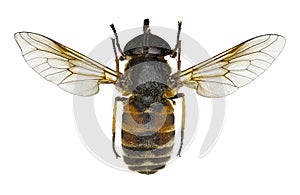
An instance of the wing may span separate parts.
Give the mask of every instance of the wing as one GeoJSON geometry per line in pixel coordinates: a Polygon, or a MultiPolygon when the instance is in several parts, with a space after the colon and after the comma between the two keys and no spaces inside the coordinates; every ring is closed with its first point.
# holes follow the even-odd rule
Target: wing
{"type": "Polygon", "coordinates": [[[53,40],[38,34],[26,32],[19,32],[14,35],[15,39],[19,46],[26,62],[39,74],[47,80],[57,85],[64,90],[75,95],[86,96],[90,96],[96,94],[99,90],[99,84],[104,83],[115,83],[117,79],[121,76],[121,73],[115,71],[83,55],[53,40]]]}
{"type": "Polygon", "coordinates": [[[234,92],[239,88],[251,82],[265,71],[282,51],[285,43],[285,38],[279,35],[271,34],[256,37],[246,41],[205,61],[181,72],[175,73],[175,74],[179,75],[179,82],[183,85],[196,89],[197,93],[202,96],[215,98],[216,97],[222,97],[230,94],[234,92]]]}

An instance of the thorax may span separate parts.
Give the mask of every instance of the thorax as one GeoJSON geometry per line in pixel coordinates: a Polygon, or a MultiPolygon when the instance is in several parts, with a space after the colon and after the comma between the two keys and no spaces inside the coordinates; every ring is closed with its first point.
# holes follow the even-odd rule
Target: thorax
{"type": "Polygon", "coordinates": [[[149,105],[153,103],[162,101],[164,93],[168,88],[168,80],[170,76],[171,72],[171,68],[167,62],[163,57],[155,56],[150,56],[142,55],[140,56],[136,56],[131,58],[128,62],[125,67],[125,72],[123,76],[120,80],[122,81],[116,85],[120,87],[120,88],[135,97],[138,103],[146,105],[149,105]]]}

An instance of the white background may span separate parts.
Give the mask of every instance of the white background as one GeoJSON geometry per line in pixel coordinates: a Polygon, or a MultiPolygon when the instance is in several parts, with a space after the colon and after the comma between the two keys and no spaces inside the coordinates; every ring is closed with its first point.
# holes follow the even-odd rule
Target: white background
{"type": "MultiPolygon", "coordinates": [[[[299,52],[300,36],[299,23],[300,13],[296,1],[264,1],[260,0],[244,1],[183,1],[100,1],[79,3],[63,1],[12,1],[1,2],[1,32],[0,40],[1,58],[0,81],[1,89],[0,116],[0,194],[6,195],[17,194],[102,194],[106,193],[141,194],[185,193],[194,194],[229,194],[233,195],[250,194],[299,194],[300,167],[299,88],[299,52]],[[284,51],[266,73],[254,82],[227,98],[226,117],[222,134],[217,144],[211,152],[202,159],[198,156],[205,129],[201,128],[195,140],[183,157],[156,174],[148,176],[116,170],[101,163],[86,150],[77,133],[73,117],[72,104],[72,95],[68,94],[44,80],[26,65],[13,38],[13,32],[30,31],[43,34],[87,55],[95,45],[112,34],[108,25],[113,21],[119,31],[142,25],[142,21],[145,17],[150,17],[150,24],[172,28],[176,28],[177,20],[183,20],[183,31],[196,39],[212,55],[216,54],[254,36],[267,33],[276,33],[286,36],[287,42],[284,51]]],[[[208,105],[211,101],[199,96],[199,110],[208,105]]],[[[209,117],[204,113],[199,120],[205,124],[209,124],[209,117]]],[[[98,98],[102,98],[106,94],[98,94],[98,98]]]]}

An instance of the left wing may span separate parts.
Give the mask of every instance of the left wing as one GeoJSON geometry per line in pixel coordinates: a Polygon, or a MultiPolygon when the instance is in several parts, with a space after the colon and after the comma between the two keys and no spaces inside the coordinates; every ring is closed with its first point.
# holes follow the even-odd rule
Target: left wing
{"type": "Polygon", "coordinates": [[[64,90],[70,93],[81,96],[90,96],[96,94],[99,90],[99,84],[104,83],[115,83],[122,74],[111,69],[79,53],[53,40],[42,35],[28,32],[19,32],[14,35],[15,39],[19,46],[26,62],[39,74],[47,80],[57,85],[64,90]]]}
{"type": "Polygon", "coordinates": [[[173,77],[178,78],[181,85],[196,89],[196,92],[200,95],[213,98],[222,97],[231,94],[241,87],[251,82],[266,70],[281,52],[285,44],[285,38],[279,35],[272,34],[268,34],[253,38],[242,43],[205,61],[190,68],[174,74],[173,77]]]}

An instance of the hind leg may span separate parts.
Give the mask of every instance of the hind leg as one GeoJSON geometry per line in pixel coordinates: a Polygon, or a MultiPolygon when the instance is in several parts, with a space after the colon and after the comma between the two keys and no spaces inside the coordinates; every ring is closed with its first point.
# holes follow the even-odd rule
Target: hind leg
{"type": "Polygon", "coordinates": [[[182,100],[182,110],[181,125],[180,134],[181,132],[180,143],[180,147],[178,151],[177,156],[181,157],[181,153],[183,144],[184,136],[185,120],[185,94],[183,93],[178,93],[177,95],[170,99],[176,99],[181,98],[182,100]]]}
{"type": "Polygon", "coordinates": [[[116,156],[116,158],[119,158],[120,156],[117,152],[115,148],[115,140],[116,124],[116,117],[117,107],[118,101],[119,101],[123,102],[127,100],[127,98],[121,97],[119,97],[119,96],[115,98],[113,111],[112,126],[112,147],[113,151],[116,156]]]}

